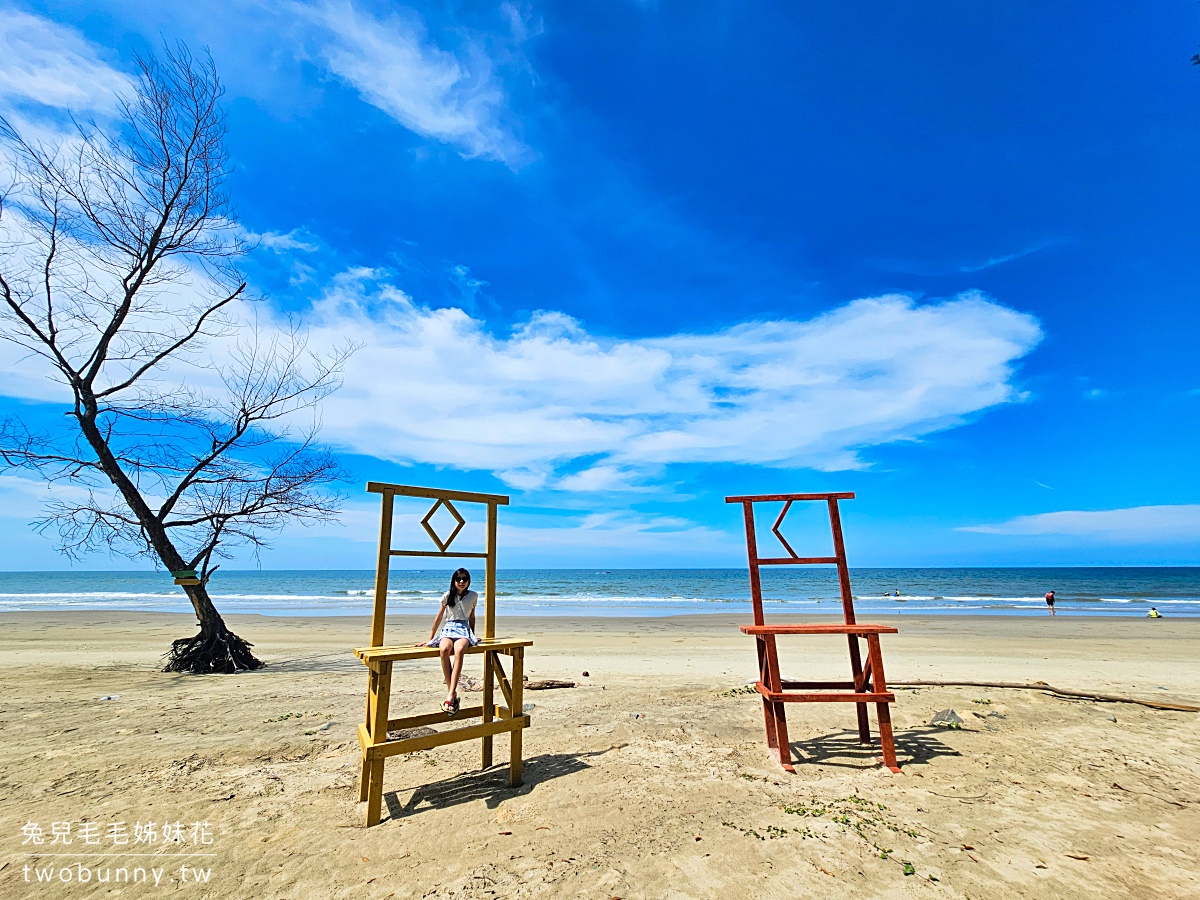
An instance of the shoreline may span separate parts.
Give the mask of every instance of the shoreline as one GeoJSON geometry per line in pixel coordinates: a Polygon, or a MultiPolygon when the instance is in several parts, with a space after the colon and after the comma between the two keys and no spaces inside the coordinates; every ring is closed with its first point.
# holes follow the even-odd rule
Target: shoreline
{"type": "MultiPolygon", "coordinates": [[[[1140,693],[1149,698],[1167,699],[1166,686],[1177,701],[1200,704],[1200,618],[1177,617],[1154,620],[1133,617],[928,615],[860,616],[860,620],[896,626],[900,633],[883,637],[889,681],[939,679],[944,680],[1045,681],[1058,687],[1140,693]]],[[[595,669],[635,677],[710,672],[712,677],[755,676],[753,640],[738,630],[750,617],[722,612],[658,617],[563,616],[541,617],[500,616],[496,634],[534,639],[528,665],[539,677],[579,678],[579,671],[595,669]]],[[[151,672],[172,640],[192,634],[197,626],[192,614],[115,611],[0,612],[0,670],[40,664],[76,668],[97,665],[130,665],[151,672]]],[[[231,629],[250,642],[267,667],[294,667],[318,656],[344,671],[363,673],[352,649],[369,644],[370,616],[281,617],[235,613],[224,617],[231,629]]],[[[826,638],[780,639],[781,661],[792,669],[808,666],[835,674],[845,665],[845,642],[826,638]]],[[[384,645],[407,645],[427,636],[433,615],[388,615],[384,645]]],[[[830,622],[830,615],[767,616],[767,621],[830,622]]]]}
{"type": "MultiPolygon", "coordinates": [[[[1145,617],[1075,614],[1050,616],[1043,610],[1040,615],[996,612],[985,616],[972,612],[961,613],[917,612],[888,615],[871,613],[869,619],[887,624],[919,623],[925,626],[944,621],[967,623],[978,621],[1024,622],[1028,621],[1114,623],[1142,622],[1145,617]]],[[[673,622],[698,624],[715,622],[724,625],[748,624],[749,614],[726,612],[699,613],[675,613],[659,616],[582,615],[571,613],[548,615],[498,615],[498,622],[535,623],[551,631],[557,623],[622,623],[673,622]]],[[[196,621],[193,612],[170,612],[109,609],[83,610],[32,610],[0,611],[0,626],[8,619],[47,617],[88,617],[122,619],[147,617],[196,621]]],[[[370,623],[371,613],[344,615],[299,615],[279,616],[261,613],[238,613],[222,614],[226,621],[263,622],[297,622],[312,625],[335,623],[370,623]]],[[[767,621],[828,622],[841,617],[840,612],[773,615],[768,607],[765,617],[767,621]]],[[[388,613],[386,622],[399,624],[431,621],[436,608],[432,607],[429,613],[388,613]]],[[[1145,620],[1153,624],[1173,622],[1200,623],[1200,616],[1171,616],[1156,620],[1145,620]]],[[[867,617],[859,613],[860,620],[867,617]]]]}
{"type": "MultiPolygon", "coordinates": [[[[964,615],[1043,615],[1045,591],[1055,589],[1062,615],[1141,617],[1154,605],[1169,617],[1200,616],[1200,567],[1113,567],[1109,568],[851,569],[856,603],[861,616],[964,615]]],[[[497,577],[497,607],[507,615],[539,617],[645,617],[738,614],[750,615],[749,584],[745,568],[694,570],[506,570],[497,577]]],[[[220,573],[209,589],[215,606],[225,615],[256,614],[278,617],[334,617],[368,615],[372,606],[374,574],[366,570],[241,570],[220,573]]],[[[0,573],[0,612],[101,611],[190,613],[186,597],[159,572],[62,573],[0,573]]],[[[764,573],[765,605],[781,616],[838,615],[841,595],[832,571],[808,568],[764,573]]],[[[397,614],[430,614],[445,585],[445,574],[432,570],[394,570],[389,589],[389,610],[397,614]]]]}

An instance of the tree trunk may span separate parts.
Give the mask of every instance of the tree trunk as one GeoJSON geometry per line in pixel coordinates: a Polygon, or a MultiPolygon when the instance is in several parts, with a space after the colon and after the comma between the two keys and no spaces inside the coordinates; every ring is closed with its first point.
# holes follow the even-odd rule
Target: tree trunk
{"type": "MultiPolygon", "coordinates": [[[[195,674],[228,673],[259,669],[265,665],[250,652],[252,645],[229,630],[207,594],[206,585],[183,586],[197,616],[200,630],[194,637],[177,639],[164,656],[165,664],[163,671],[195,674]]],[[[95,453],[102,469],[121,494],[130,510],[137,518],[151,546],[167,570],[173,572],[188,569],[187,564],[167,534],[167,530],[142,496],[138,488],[121,467],[96,423],[97,403],[89,385],[77,385],[76,390],[83,410],[75,415],[83,434],[95,453]]]]}
{"type": "Polygon", "coordinates": [[[222,673],[226,674],[262,668],[265,664],[254,656],[251,650],[252,645],[229,630],[208,596],[205,585],[188,585],[185,589],[199,620],[200,633],[192,637],[175,640],[164,658],[166,662],[163,671],[196,674],[222,673]]]}

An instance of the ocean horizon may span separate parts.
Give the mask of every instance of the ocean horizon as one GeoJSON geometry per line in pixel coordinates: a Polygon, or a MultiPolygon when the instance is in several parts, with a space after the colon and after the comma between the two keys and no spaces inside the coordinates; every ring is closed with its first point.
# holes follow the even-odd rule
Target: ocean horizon
{"type": "MultiPolygon", "coordinates": [[[[1144,616],[1152,605],[1168,616],[1200,616],[1200,567],[964,567],[956,568],[851,568],[856,610],[872,614],[969,614],[1046,615],[1044,593],[1055,590],[1059,615],[1144,616]]],[[[497,602],[500,615],[549,616],[654,616],[705,613],[748,613],[750,607],[747,569],[576,569],[501,569],[497,575],[497,602]]],[[[183,593],[163,571],[74,571],[0,572],[0,612],[116,610],[189,613],[192,609],[183,593]]],[[[212,580],[209,593],[221,613],[279,616],[370,615],[373,592],[373,570],[222,570],[212,580]]],[[[833,614],[840,612],[836,571],[831,567],[763,571],[763,597],[770,613],[833,614]]],[[[393,569],[389,584],[389,614],[432,614],[447,586],[451,569],[393,569]]],[[[475,588],[482,587],[482,573],[476,573],[475,588]]]]}

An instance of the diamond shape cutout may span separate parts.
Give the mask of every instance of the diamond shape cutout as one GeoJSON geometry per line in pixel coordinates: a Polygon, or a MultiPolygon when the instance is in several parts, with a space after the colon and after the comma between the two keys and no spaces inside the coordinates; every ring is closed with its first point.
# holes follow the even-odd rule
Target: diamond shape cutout
{"type": "Polygon", "coordinates": [[[793,500],[787,500],[779,515],[771,529],[785,549],[787,550],[791,558],[799,560],[798,556],[779,530],[781,524],[789,510],[793,500]]]}
{"type": "Polygon", "coordinates": [[[446,551],[465,525],[465,521],[449,500],[439,498],[422,519],[420,523],[442,553],[446,551]],[[431,519],[443,505],[458,523],[444,543],[430,523],[431,519]]]}

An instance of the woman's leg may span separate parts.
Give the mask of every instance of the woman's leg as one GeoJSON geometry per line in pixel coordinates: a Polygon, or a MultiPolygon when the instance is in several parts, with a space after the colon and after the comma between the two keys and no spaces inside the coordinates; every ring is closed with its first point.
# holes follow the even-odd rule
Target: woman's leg
{"type": "Polygon", "coordinates": [[[450,692],[451,674],[451,662],[450,655],[454,645],[453,640],[447,637],[443,637],[439,644],[439,654],[444,676],[444,683],[450,692]]]}
{"type": "Polygon", "coordinates": [[[454,700],[457,695],[457,687],[459,682],[463,660],[463,656],[466,648],[470,642],[465,638],[460,638],[454,641],[454,655],[452,672],[449,681],[449,699],[454,700]]]}

